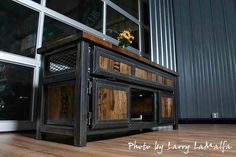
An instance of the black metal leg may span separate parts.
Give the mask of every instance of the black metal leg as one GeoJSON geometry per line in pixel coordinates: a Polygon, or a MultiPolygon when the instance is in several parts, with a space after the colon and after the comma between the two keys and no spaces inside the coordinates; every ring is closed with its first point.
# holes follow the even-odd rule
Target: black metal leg
{"type": "Polygon", "coordinates": [[[76,136],[75,134],[74,139],[74,145],[80,147],[86,146],[87,144],[87,137],[84,137],[88,135],[83,136],[79,137],[81,136],[76,136]]]}
{"type": "Polygon", "coordinates": [[[88,104],[89,106],[87,89],[88,85],[88,62],[89,45],[88,43],[83,41],[82,43],[81,41],[81,46],[80,61],[81,61],[79,66],[77,67],[76,80],[76,87],[78,92],[77,97],[77,102],[75,108],[76,113],[75,114],[75,121],[74,140],[74,145],[82,147],[82,146],[86,146],[87,140],[87,123],[88,104]]]}
{"type": "Polygon", "coordinates": [[[36,139],[39,140],[45,140],[46,138],[46,134],[42,132],[38,131],[36,133],[36,139]]]}
{"type": "Polygon", "coordinates": [[[175,78],[175,86],[174,91],[175,95],[174,93],[175,99],[175,118],[173,126],[173,129],[176,130],[178,129],[178,124],[179,110],[179,105],[178,107],[179,103],[179,79],[177,78],[175,78]]]}
{"type": "Polygon", "coordinates": [[[173,125],[173,130],[177,130],[178,128],[178,124],[176,123],[174,124],[173,125]]]}

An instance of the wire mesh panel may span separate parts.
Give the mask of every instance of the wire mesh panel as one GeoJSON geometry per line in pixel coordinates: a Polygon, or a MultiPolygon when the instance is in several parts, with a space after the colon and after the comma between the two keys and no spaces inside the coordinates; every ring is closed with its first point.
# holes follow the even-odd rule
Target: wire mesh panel
{"type": "Polygon", "coordinates": [[[76,56],[77,58],[76,50],[72,50],[70,51],[62,52],[60,53],[49,56],[48,55],[47,62],[47,72],[50,73],[58,73],[58,72],[74,70],[76,66],[76,56]]]}

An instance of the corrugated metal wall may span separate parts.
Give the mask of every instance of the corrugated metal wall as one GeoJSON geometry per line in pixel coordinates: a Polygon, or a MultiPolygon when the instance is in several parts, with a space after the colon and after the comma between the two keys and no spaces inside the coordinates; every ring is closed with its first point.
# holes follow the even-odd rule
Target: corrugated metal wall
{"type": "Polygon", "coordinates": [[[157,63],[165,67],[174,71],[176,71],[176,59],[174,35],[174,31],[173,10],[173,1],[171,0],[150,0],[151,20],[151,25],[152,45],[153,50],[152,56],[152,60],[157,63]]]}
{"type": "Polygon", "coordinates": [[[180,110],[181,118],[209,118],[212,112],[218,112],[221,118],[236,118],[236,0],[174,0],[175,29],[176,35],[176,49],[178,65],[178,71],[180,75],[180,110]]]}

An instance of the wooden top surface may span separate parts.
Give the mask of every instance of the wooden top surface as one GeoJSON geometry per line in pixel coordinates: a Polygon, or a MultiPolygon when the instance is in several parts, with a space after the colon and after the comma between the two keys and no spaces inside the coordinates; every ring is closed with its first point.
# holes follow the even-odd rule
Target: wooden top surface
{"type": "Polygon", "coordinates": [[[60,45],[64,45],[65,44],[70,43],[73,41],[81,40],[83,39],[87,41],[100,46],[107,49],[111,50],[115,52],[136,60],[144,63],[151,66],[156,68],[173,75],[175,76],[179,76],[178,75],[177,73],[162,66],[155,63],[150,60],[143,57],[128,50],[117,46],[109,42],[97,37],[96,36],[86,32],[81,32],[83,33],[72,35],[67,37],[56,41],[49,44],[43,45],[43,47],[39,49],[38,48],[38,53],[41,54],[47,52],[60,45]]]}

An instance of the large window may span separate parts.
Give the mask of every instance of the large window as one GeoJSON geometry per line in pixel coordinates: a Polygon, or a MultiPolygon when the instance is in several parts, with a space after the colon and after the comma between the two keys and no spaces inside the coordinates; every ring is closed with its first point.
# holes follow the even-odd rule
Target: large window
{"type": "Polygon", "coordinates": [[[36,41],[36,36],[38,25],[38,13],[30,9],[16,3],[10,0],[3,0],[5,1],[0,1],[0,50],[1,50],[21,55],[33,58],[35,57],[36,41]]]}
{"type": "Polygon", "coordinates": [[[47,7],[48,7],[65,15],[84,24],[96,30],[101,31],[102,31],[102,27],[103,21],[102,22],[103,16],[103,4],[101,0],[59,0],[61,1],[55,0],[47,0],[47,7]]]}
{"type": "Polygon", "coordinates": [[[107,10],[108,21],[107,19],[107,35],[112,36],[113,38],[117,37],[117,33],[120,32],[125,29],[131,30],[133,35],[135,36],[135,41],[131,46],[135,48],[140,50],[142,55],[145,57],[150,59],[151,55],[151,48],[150,41],[151,43],[150,34],[150,23],[149,18],[150,20],[149,9],[149,4],[148,0],[109,0],[111,1],[123,10],[120,10],[120,13],[118,13],[109,7],[113,7],[113,4],[108,3],[110,4],[107,10]],[[123,16],[125,15],[126,17],[123,16]],[[130,18],[125,18],[128,17],[130,18]],[[141,49],[138,48],[140,47],[141,49]]]}
{"type": "Polygon", "coordinates": [[[105,36],[108,36],[116,39],[123,30],[130,30],[135,39],[131,46],[136,49],[136,53],[139,53],[145,57],[150,59],[151,54],[150,45],[150,40],[149,17],[150,19],[149,12],[149,5],[148,0],[59,0],[61,1],[55,0],[47,0],[46,7],[54,10],[87,26],[91,28],[100,32],[103,32],[105,36]],[[107,8],[104,8],[104,3],[106,4],[105,7],[107,8]],[[103,14],[106,13],[106,15],[103,14]]]}
{"type": "Polygon", "coordinates": [[[33,76],[33,68],[30,68],[12,64],[1,62],[0,63],[0,120],[30,120],[31,116],[32,98],[32,92],[33,86],[32,88],[33,76]]]}

